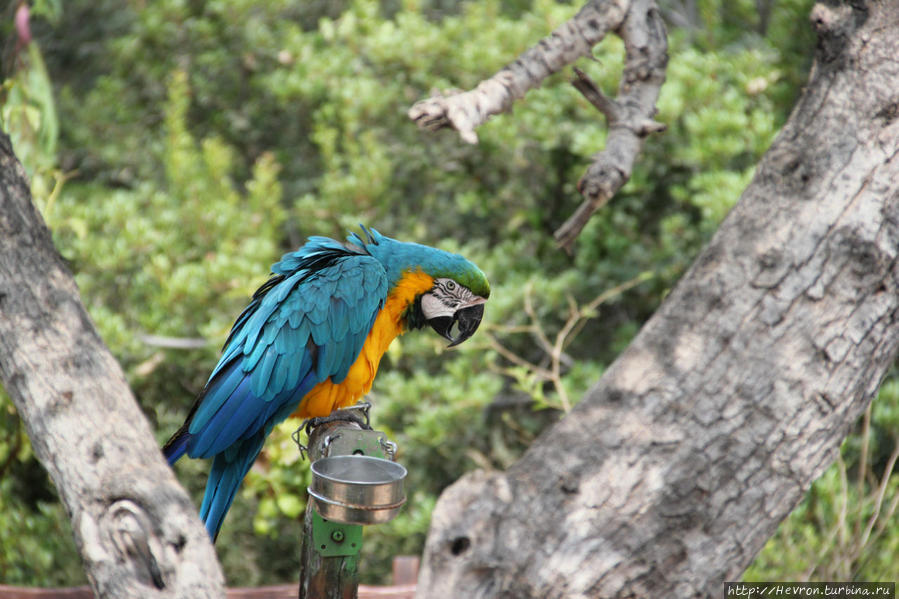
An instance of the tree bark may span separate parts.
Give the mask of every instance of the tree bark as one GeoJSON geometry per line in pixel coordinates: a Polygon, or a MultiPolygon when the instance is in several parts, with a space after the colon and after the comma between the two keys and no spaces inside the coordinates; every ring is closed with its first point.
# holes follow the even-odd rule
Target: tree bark
{"type": "Polygon", "coordinates": [[[0,133],[0,376],[24,422],[36,455],[52,477],[72,522],[76,543],[97,597],[172,598],[224,597],[223,580],[211,543],[189,499],[166,464],[116,362],[103,343],[80,300],[74,280],[53,245],[50,233],[32,203],[24,171],[13,155],[9,138],[0,133]]]}
{"type": "Polygon", "coordinates": [[[450,487],[437,503],[427,541],[417,598],[721,597],[724,581],[738,579],[779,523],[836,456],[842,439],[873,397],[899,346],[899,157],[899,3],[855,2],[832,7],[817,5],[811,17],[820,39],[808,86],[790,118],[757,169],[755,177],[707,247],[629,347],[567,417],[542,436],[508,472],[475,472],[450,487]]]}

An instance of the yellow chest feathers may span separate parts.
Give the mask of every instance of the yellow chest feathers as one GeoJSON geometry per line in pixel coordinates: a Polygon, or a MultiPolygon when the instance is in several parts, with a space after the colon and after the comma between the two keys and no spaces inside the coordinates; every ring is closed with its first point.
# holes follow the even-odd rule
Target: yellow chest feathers
{"type": "Polygon", "coordinates": [[[345,379],[339,384],[332,383],[329,379],[318,384],[304,397],[294,415],[301,418],[325,417],[335,410],[356,403],[371,389],[381,358],[395,338],[405,332],[402,315],[417,296],[431,289],[434,278],[420,271],[410,271],[405,273],[396,286],[390,291],[383,307],[379,313],[358,357],[351,367],[345,379]]]}

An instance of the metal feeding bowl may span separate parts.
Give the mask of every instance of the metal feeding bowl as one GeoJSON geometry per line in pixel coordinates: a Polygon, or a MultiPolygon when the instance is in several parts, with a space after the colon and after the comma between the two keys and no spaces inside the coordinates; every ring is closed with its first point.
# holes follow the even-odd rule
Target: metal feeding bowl
{"type": "Polygon", "coordinates": [[[407,474],[406,469],[400,464],[384,459],[361,455],[340,455],[318,459],[311,464],[313,479],[308,491],[314,507],[323,518],[336,522],[365,525],[385,523],[393,519],[406,500],[403,487],[403,481],[407,474]]]}

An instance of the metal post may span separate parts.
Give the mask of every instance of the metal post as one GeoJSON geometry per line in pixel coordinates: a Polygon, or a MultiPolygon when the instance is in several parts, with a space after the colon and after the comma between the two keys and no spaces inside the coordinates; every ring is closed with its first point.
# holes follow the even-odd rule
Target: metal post
{"type": "MultiPolygon", "coordinates": [[[[362,526],[358,524],[346,524],[326,520],[316,511],[311,500],[307,504],[303,530],[299,599],[357,599],[358,587],[358,566],[362,543],[362,526]]],[[[386,441],[386,436],[378,431],[364,430],[355,421],[335,420],[314,427],[309,433],[308,454],[311,462],[326,457],[345,455],[360,455],[392,459],[392,445],[386,441]]]]}

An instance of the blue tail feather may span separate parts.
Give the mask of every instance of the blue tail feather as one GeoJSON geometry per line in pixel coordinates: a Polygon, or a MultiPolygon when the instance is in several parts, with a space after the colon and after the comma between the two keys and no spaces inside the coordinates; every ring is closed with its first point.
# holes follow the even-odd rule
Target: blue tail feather
{"type": "Polygon", "coordinates": [[[219,454],[214,457],[200,511],[200,517],[204,522],[211,539],[215,541],[227,512],[244,477],[254,462],[262,447],[265,437],[264,431],[260,431],[255,435],[238,443],[239,447],[237,452],[226,452],[219,454]],[[229,461],[228,457],[234,458],[229,461]]]}

